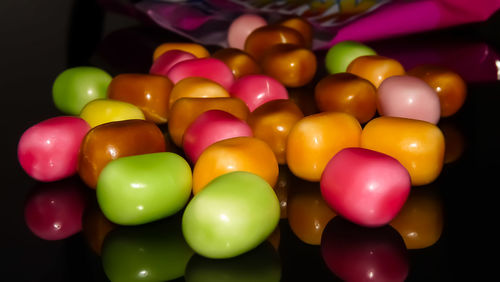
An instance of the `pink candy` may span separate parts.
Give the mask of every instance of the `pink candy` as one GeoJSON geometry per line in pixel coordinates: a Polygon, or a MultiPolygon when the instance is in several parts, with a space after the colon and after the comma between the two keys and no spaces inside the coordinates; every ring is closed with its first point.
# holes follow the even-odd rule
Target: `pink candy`
{"type": "Polygon", "coordinates": [[[235,81],[230,90],[230,95],[233,97],[239,98],[245,102],[251,112],[255,110],[256,108],[269,101],[281,99],[288,99],[288,93],[285,87],[278,81],[271,77],[263,75],[247,75],[235,81]]]}
{"type": "Polygon", "coordinates": [[[234,81],[234,77],[231,70],[221,61],[217,59],[213,58],[198,58],[200,59],[195,59],[183,61],[173,66],[167,74],[167,76],[174,84],[183,79],[189,77],[200,77],[209,79],[214,81],[218,83],[225,88],[228,89],[230,88],[234,81]]]}
{"type": "Polygon", "coordinates": [[[167,76],[167,74],[173,66],[183,61],[194,59],[197,57],[192,54],[184,51],[178,50],[171,50],[164,53],[157,58],[153,63],[150,69],[149,73],[151,74],[167,76]]]}
{"type": "Polygon", "coordinates": [[[244,49],[245,42],[250,33],[256,29],[263,26],[268,25],[265,19],[257,15],[251,14],[244,14],[235,19],[231,24],[229,28],[228,33],[227,39],[229,47],[241,49],[244,49]]]}
{"type": "Polygon", "coordinates": [[[62,116],[49,119],[41,122],[27,129],[22,135],[18,144],[18,159],[22,167],[28,175],[37,180],[47,182],[59,180],[70,176],[76,173],[77,169],[78,157],[81,143],[86,133],[90,130],[90,126],[82,119],[77,117],[62,116]]]}

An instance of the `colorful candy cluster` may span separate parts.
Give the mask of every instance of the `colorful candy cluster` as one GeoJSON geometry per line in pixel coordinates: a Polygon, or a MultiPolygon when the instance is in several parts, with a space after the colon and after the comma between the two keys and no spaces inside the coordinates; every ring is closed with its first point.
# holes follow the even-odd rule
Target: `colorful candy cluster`
{"type": "MultiPolygon", "coordinates": [[[[71,116],[54,117],[30,127],[21,137],[18,148],[19,163],[33,179],[45,182],[60,180],[77,173],[88,187],[95,189],[99,206],[107,219],[118,225],[140,225],[171,216],[184,208],[182,224],[183,236],[191,248],[202,256],[213,258],[230,258],[245,253],[262,243],[275,229],[280,218],[286,216],[286,210],[280,212],[280,192],[279,165],[286,165],[295,176],[306,181],[320,183],[322,199],[328,204],[329,220],[336,213],[356,224],[371,227],[386,225],[399,214],[413,186],[432,183],[440,174],[444,161],[445,140],[442,132],[436,125],[441,116],[450,116],[459,110],[465,99],[465,84],[453,71],[438,67],[422,66],[408,72],[395,60],[377,55],[371,48],[356,42],[341,42],[331,48],[326,55],[326,68],[329,74],[315,82],[317,67],[316,55],[310,49],[313,38],[312,25],[300,18],[293,18],[271,25],[257,15],[244,15],[234,21],[228,32],[229,47],[210,54],[203,46],[192,43],[164,43],[155,50],[150,74],[121,74],[113,78],[101,69],[89,67],[76,67],[62,72],[54,82],[53,99],[58,109],[71,116]],[[319,113],[305,114],[289,96],[289,89],[311,84],[315,83],[314,96],[319,113]],[[182,148],[185,158],[175,153],[176,147],[182,148]]],[[[305,235],[307,242],[318,243],[317,237],[305,235]]],[[[294,229],[294,214],[289,214],[290,224],[294,229]]]]}

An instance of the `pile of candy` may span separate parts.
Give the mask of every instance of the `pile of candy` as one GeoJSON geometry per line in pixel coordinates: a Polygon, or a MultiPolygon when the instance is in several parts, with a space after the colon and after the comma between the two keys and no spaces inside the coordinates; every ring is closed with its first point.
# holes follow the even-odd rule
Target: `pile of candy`
{"type": "Polygon", "coordinates": [[[317,107],[321,112],[305,116],[299,106],[289,98],[288,89],[313,83],[317,69],[317,58],[310,49],[314,32],[307,21],[296,17],[271,25],[257,15],[243,15],[234,21],[228,32],[229,47],[210,54],[203,46],[192,43],[166,43],[155,49],[150,74],[121,74],[113,78],[103,70],[92,67],[76,67],[62,72],[53,83],[53,100],[58,109],[71,116],[56,117],[40,122],[25,131],[18,144],[19,162],[28,175],[42,182],[58,181],[77,173],[85,184],[96,191],[98,203],[106,218],[119,225],[140,225],[168,217],[183,210],[182,233],[189,246],[200,255],[211,258],[231,258],[250,251],[261,243],[275,230],[280,218],[280,204],[275,189],[278,183],[279,165],[286,165],[295,176],[307,181],[320,183],[322,197],[333,211],[353,223],[369,227],[384,226],[395,218],[406,201],[411,187],[431,183],[439,176],[444,162],[445,137],[436,125],[440,117],[454,115],[464,103],[466,93],[464,81],[451,70],[434,66],[422,66],[406,72],[400,63],[390,58],[379,56],[368,46],[350,41],[338,43],[327,52],[325,65],[329,74],[316,82],[314,94],[317,107]],[[185,154],[172,153],[176,150],[169,140],[185,154]],[[165,123],[168,127],[168,135],[160,129],[165,123]]]}

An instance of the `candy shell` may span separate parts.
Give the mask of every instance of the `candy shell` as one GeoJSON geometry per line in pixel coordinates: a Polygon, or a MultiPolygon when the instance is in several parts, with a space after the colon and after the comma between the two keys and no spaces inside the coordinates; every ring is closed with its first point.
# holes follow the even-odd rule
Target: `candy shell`
{"type": "Polygon", "coordinates": [[[244,49],[245,42],[248,36],[256,29],[263,26],[267,25],[267,21],[263,18],[257,15],[253,14],[243,14],[232,21],[229,27],[227,35],[227,40],[229,47],[241,49],[244,49]]]}
{"type": "Polygon", "coordinates": [[[194,59],[197,57],[191,53],[179,50],[171,50],[167,51],[158,57],[153,63],[149,71],[150,74],[153,74],[166,76],[172,67],[179,63],[183,61],[194,59]]]}
{"type": "Polygon", "coordinates": [[[175,84],[185,78],[192,77],[200,77],[208,79],[218,83],[226,89],[230,89],[230,88],[234,81],[234,77],[231,70],[221,61],[217,59],[213,58],[204,58],[198,59],[188,60],[181,62],[172,67],[167,74],[168,78],[175,84]]]}
{"type": "Polygon", "coordinates": [[[362,56],[371,55],[376,55],[375,51],[369,47],[361,43],[354,41],[342,41],[332,46],[328,51],[325,58],[325,63],[328,73],[333,74],[337,73],[346,72],[348,66],[352,61],[358,57],[362,56]]]}
{"type": "Polygon", "coordinates": [[[251,112],[255,110],[258,107],[269,101],[280,99],[288,99],[288,93],[285,87],[280,82],[273,78],[265,75],[247,75],[235,81],[230,90],[230,96],[238,98],[245,102],[251,112]]]}
{"type": "Polygon", "coordinates": [[[111,122],[118,121],[137,119],[141,120],[145,120],[145,117],[142,111],[138,107],[134,105],[129,103],[116,100],[106,99],[100,99],[89,102],[82,110],[79,116],[83,119],[93,128],[99,125],[111,122]]]}

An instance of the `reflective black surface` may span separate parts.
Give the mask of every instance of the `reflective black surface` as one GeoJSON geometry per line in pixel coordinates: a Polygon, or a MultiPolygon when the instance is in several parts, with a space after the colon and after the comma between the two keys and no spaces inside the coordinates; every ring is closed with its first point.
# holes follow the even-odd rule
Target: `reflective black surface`
{"type": "MultiPolygon", "coordinates": [[[[173,252],[177,264],[187,254],[181,249],[173,249],[169,244],[179,247],[177,233],[160,236],[161,232],[145,231],[109,225],[96,209],[94,191],[81,186],[78,179],[69,181],[73,189],[80,189],[87,204],[83,219],[84,231],[63,240],[46,240],[36,236],[25,216],[25,206],[40,189],[57,189],[43,187],[24,173],[17,162],[16,147],[22,132],[35,123],[60,114],[51,101],[51,87],[56,75],[70,66],[91,65],[103,68],[113,75],[128,72],[148,72],[153,50],[159,43],[183,40],[178,36],[148,23],[145,19],[125,9],[125,15],[105,9],[92,1],[6,1],[0,3],[1,38],[0,89],[2,93],[2,143],[1,246],[2,256],[0,281],[106,281],[121,269],[143,276],[151,272],[164,280],[176,266],[168,262],[173,254],[161,252],[162,248],[173,252]],[[149,249],[157,253],[142,254],[134,258],[137,253],[149,249]],[[113,263],[106,262],[115,256],[113,263]],[[122,254],[113,253],[117,248],[122,254]]],[[[318,236],[315,230],[304,231],[305,235],[285,218],[280,221],[279,229],[271,240],[243,257],[228,261],[211,261],[195,256],[187,264],[185,276],[193,281],[274,281],[278,276],[283,281],[340,281],[346,271],[362,272],[369,268],[383,267],[377,273],[396,272],[408,281],[455,281],[459,278],[498,280],[489,264],[496,261],[494,247],[498,241],[495,231],[499,215],[494,193],[498,189],[499,127],[500,83],[489,77],[483,80],[477,79],[468,84],[468,97],[464,106],[455,116],[442,120],[440,125],[456,130],[452,144],[464,145],[456,160],[446,164],[440,177],[430,185],[413,189],[429,190],[442,210],[442,230],[436,243],[421,249],[401,249],[401,238],[394,235],[396,230],[388,226],[377,235],[349,235],[350,240],[341,244],[349,265],[335,265],[335,253],[330,253],[331,245],[344,236],[330,232],[323,240],[329,243],[329,247],[304,243],[304,238],[318,236]],[[364,254],[361,245],[370,249],[370,244],[384,247],[390,259],[364,254]],[[346,247],[358,240],[359,249],[346,247]]],[[[391,49],[443,45],[452,52],[465,44],[486,44],[491,52],[499,52],[499,16],[487,22],[443,31],[374,43],[374,47],[389,57],[391,49]]],[[[329,222],[328,215],[305,214],[299,207],[321,206],[320,200],[314,198],[314,185],[295,181],[292,176],[290,182],[299,185],[286,191],[288,202],[292,199],[303,217],[313,221],[297,225],[331,229],[330,225],[345,226],[338,217],[329,222]],[[301,195],[302,188],[312,190],[311,195],[301,195]]],[[[142,229],[166,228],[179,218],[174,217],[142,229]]],[[[475,68],[485,62],[470,62],[462,52],[463,68],[475,68]]],[[[318,208],[304,209],[309,212],[322,211],[318,208]]],[[[457,65],[461,57],[455,57],[457,65]]],[[[185,281],[182,277],[174,281],[185,281]]]]}

